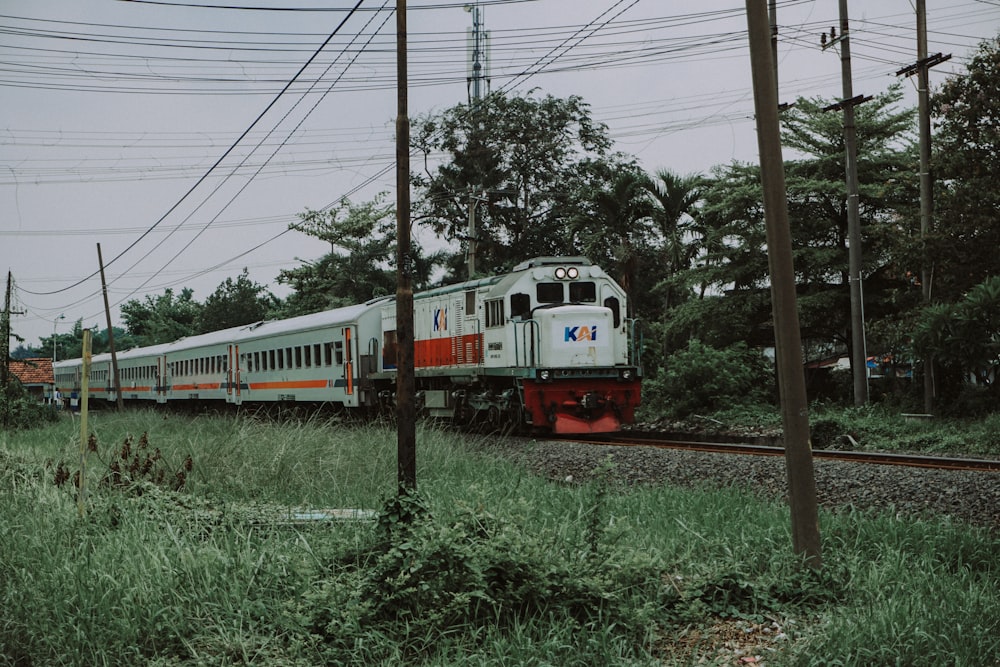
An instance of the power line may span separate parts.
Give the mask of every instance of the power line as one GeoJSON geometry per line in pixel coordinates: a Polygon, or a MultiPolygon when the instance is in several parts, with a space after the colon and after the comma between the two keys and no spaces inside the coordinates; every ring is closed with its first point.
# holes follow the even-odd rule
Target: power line
{"type": "MultiPolygon", "coordinates": [[[[299,70],[296,74],[235,141],[195,183],[161,217],[132,243],[104,266],[108,267],[128,252],[157,227],[193,193],[238,145],[250,131],[276,104],[292,84],[308,67],[322,51],[329,42],[353,15],[352,11],[342,20],[334,30],[299,70]]],[[[97,275],[98,271],[91,274],[86,278],[62,289],[48,292],[33,292],[24,290],[28,293],[40,296],[57,294],[74,288],[97,275]]],[[[355,7],[359,7],[364,0],[358,0],[355,7]]]]}

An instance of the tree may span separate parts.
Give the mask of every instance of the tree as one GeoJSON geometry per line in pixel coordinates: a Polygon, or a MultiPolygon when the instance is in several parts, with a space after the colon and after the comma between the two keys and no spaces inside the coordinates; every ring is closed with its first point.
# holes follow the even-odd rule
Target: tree
{"type": "Polygon", "coordinates": [[[653,236],[652,222],[653,206],[646,188],[647,176],[636,168],[620,172],[612,177],[609,184],[589,194],[585,206],[573,221],[572,226],[577,245],[586,256],[600,265],[618,281],[628,296],[630,310],[634,311],[638,269],[643,255],[649,255],[653,236]]]}
{"type": "Polygon", "coordinates": [[[198,314],[197,330],[201,333],[220,330],[264,320],[277,304],[277,300],[265,287],[250,280],[247,267],[234,282],[230,277],[218,286],[215,292],[206,299],[198,314]]]}
{"type": "Polygon", "coordinates": [[[645,187],[652,197],[654,204],[652,219],[660,238],[661,248],[657,264],[659,271],[654,273],[659,279],[654,289],[662,295],[662,308],[661,313],[665,313],[678,303],[686,299],[689,285],[675,280],[678,273],[690,269],[696,257],[707,250],[711,233],[700,224],[698,215],[704,181],[702,175],[691,175],[681,176],[667,169],[657,170],[655,177],[646,179],[645,187]]]}
{"type": "Polygon", "coordinates": [[[193,290],[185,288],[177,295],[168,287],[161,296],[147,295],[142,301],[135,299],[128,301],[121,306],[121,315],[129,333],[141,341],[141,345],[151,345],[169,342],[197,333],[197,323],[202,305],[193,299],[193,290]]]}
{"type": "MultiPolygon", "coordinates": [[[[345,199],[327,211],[308,211],[300,216],[300,222],[292,223],[291,228],[330,243],[331,252],[315,262],[280,271],[277,281],[289,285],[295,290],[285,301],[280,311],[282,318],[365,302],[375,297],[395,294],[396,280],[394,271],[395,255],[395,207],[382,203],[385,196],[382,192],[371,201],[356,205],[345,199]]],[[[420,289],[428,284],[438,256],[425,257],[421,248],[415,244],[411,248],[414,287],[420,289]]]]}
{"type": "MultiPolygon", "coordinates": [[[[477,221],[477,263],[484,272],[500,272],[531,256],[576,253],[570,223],[579,218],[586,191],[593,192],[616,171],[617,163],[629,162],[623,157],[610,154],[611,143],[605,125],[593,122],[588,105],[576,95],[563,99],[553,97],[511,96],[495,93],[471,105],[460,104],[442,112],[417,119],[411,143],[423,156],[423,170],[414,170],[412,180],[418,194],[416,199],[419,221],[449,242],[468,242],[469,206],[475,200],[477,221]],[[443,154],[443,161],[436,163],[436,157],[443,154]]],[[[462,276],[461,262],[451,262],[457,278],[462,276]]]]}
{"type": "Polygon", "coordinates": [[[932,113],[936,120],[932,163],[936,180],[934,224],[926,248],[933,269],[932,298],[955,302],[965,292],[990,276],[1000,274],[1000,190],[996,187],[1000,172],[1000,37],[982,42],[967,66],[967,74],[950,78],[931,100],[932,113]]]}
{"type": "MultiPolygon", "coordinates": [[[[845,170],[841,116],[824,112],[825,101],[801,98],[782,117],[783,145],[800,156],[786,162],[786,183],[803,341],[850,343],[850,317],[845,170]]],[[[708,286],[704,303],[685,303],[673,324],[675,343],[682,325],[722,347],[743,338],[761,344],[771,338],[768,271],[758,166],[736,163],[715,169],[704,186],[703,204],[698,211],[701,239],[707,248],[688,278],[689,284],[708,286]],[[726,294],[724,301],[710,295],[726,294]]],[[[857,109],[858,171],[863,238],[866,315],[870,318],[892,317],[918,304],[919,292],[904,277],[912,259],[907,252],[919,231],[916,201],[916,161],[912,138],[913,110],[896,108],[902,94],[896,86],[857,109]]]]}
{"type": "Polygon", "coordinates": [[[955,304],[940,303],[927,306],[913,328],[913,348],[922,359],[931,360],[944,370],[949,381],[943,382],[942,394],[945,402],[954,402],[969,378],[973,378],[976,386],[987,392],[989,408],[996,411],[1000,397],[1000,276],[993,276],[973,288],[955,304]]]}

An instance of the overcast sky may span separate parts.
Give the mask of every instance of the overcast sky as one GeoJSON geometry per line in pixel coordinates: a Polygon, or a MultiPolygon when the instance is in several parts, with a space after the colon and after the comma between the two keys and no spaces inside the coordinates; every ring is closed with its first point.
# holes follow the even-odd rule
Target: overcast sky
{"type": "MultiPolygon", "coordinates": [[[[300,211],[325,208],[345,195],[360,203],[385,190],[394,202],[395,29],[394,0],[365,0],[353,15],[354,0],[0,0],[0,84],[3,122],[0,132],[0,267],[13,272],[15,288],[13,328],[31,345],[82,318],[85,326],[105,327],[95,244],[101,243],[115,324],[123,301],[191,286],[201,302],[222,282],[248,268],[251,278],[283,297],[287,292],[273,282],[279,270],[321,257],[330,247],[286,228],[300,211]]],[[[647,171],[705,172],[715,165],[757,159],[744,1],[740,0],[484,0],[479,3],[491,46],[489,69],[492,90],[584,97],[597,120],[608,124],[617,149],[636,156],[647,171]]],[[[472,17],[460,0],[409,0],[409,114],[411,118],[467,101],[467,33],[472,17]]],[[[778,0],[780,100],[802,97],[841,98],[840,60],[834,49],[821,51],[818,36],[839,22],[837,0],[778,0]]],[[[916,60],[914,7],[910,0],[849,1],[854,94],[878,94],[898,79],[894,72],[916,60]]],[[[954,55],[932,71],[932,86],[961,71],[978,42],[998,35],[1000,0],[928,0],[929,51],[954,55]]],[[[915,105],[914,80],[906,80],[909,98],[915,105]]]]}

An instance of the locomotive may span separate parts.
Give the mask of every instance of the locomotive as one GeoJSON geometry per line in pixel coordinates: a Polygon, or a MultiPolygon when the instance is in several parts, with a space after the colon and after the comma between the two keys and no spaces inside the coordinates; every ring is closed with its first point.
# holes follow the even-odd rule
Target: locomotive
{"type": "MultiPolygon", "coordinates": [[[[414,367],[417,409],[423,414],[469,426],[566,434],[613,432],[634,420],[634,410],[640,403],[641,368],[635,322],[627,316],[626,292],[600,268],[583,257],[540,257],[518,264],[510,272],[414,294],[414,367]]],[[[361,412],[391,408],[395,398],[397,351],[395,298],[383,297],[365,303],[283,320],[264,321],[117,353],[122,400],[135,403],[162,404],[210,403],[249,406],[267,404],[326,403],[361,412]]],[[[90,398],[117,401],[110,354],[94,355],[88,380],[90,398]]],[[[54,363],[55,384],[64,397],[80,396],[82,359],[69,359],[54,363]]]]}

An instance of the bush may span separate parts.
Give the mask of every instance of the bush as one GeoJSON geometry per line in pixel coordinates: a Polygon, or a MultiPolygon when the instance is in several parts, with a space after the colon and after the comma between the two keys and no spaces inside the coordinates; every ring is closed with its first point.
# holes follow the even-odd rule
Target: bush
{"type": "Polygon", "coordinates": [[[666,359],[664,366],[653,378],[645,383],[645,401],[651,410],[679,418],[698,412],[709,412],[741,404],[759,403],[770,398],[774,381],[771,366],[767,359],[757,351],[750,350],[742,343],[722,349],[714,348],[692,339],[686,348],[677,350],[666,359]]]}
{"type": "Polygon", "coordinates": [[[0,422],[6,430],[17,430],[33,428],[56,420],[58,416],[54,409],[50,406],[37,403],[18,381],[13,380],[4,388],[0,389],[0,422]]]}

